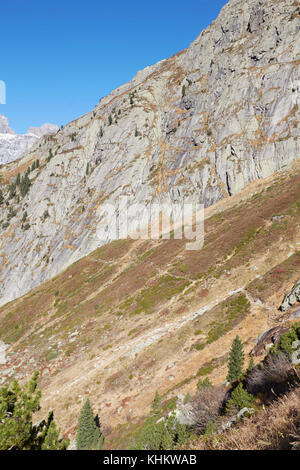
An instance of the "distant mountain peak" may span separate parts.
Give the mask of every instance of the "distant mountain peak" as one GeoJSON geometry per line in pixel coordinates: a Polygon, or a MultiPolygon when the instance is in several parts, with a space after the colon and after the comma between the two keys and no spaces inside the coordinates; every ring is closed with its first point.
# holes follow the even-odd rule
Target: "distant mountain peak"
{"type": "Polygon", "coordinates": [[[39,127],[29,127],[27,134],[15,134],[15,131],[10,128],[9,121],[7,117],[3,115],[0,115],[0,164],[8,163],[21,157],[24,152],[28,151],[37,140],[45,135],[54,134],[58,131],[58,126],[48,123],[46,123],[39,127]]]}
{"type": "Polygon", "coordinates": [[[1,114],[0,115],[0,134],[15,134],[15,132],[11,129],[9,125],[9,121],[7,117],[1,114]]]}

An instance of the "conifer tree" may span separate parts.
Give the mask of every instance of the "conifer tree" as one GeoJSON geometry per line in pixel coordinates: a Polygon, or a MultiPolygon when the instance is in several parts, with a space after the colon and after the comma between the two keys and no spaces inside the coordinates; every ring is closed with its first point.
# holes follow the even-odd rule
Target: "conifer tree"
{"type": "Polygon", "coordinates": [[[87,399],[82,408],[80,414],[78,422],[78,427],[76,439],[76,445],[78,450],[97,450],[102,448],[104,439],[102,434],[100,430],[100,426],[96,424],[96,420],[93,414],[92,408],[89,399],[87,399]]]}
{"type": "Polygon", "coordinates": [[[227,381],[230,382],[237,380],[241,377],[243,373],[244,359],[244,355],[242,343],[239,337],[237,335],[232,344],[229,356],[228,370],[227,381]]]}
{"type": "Polygon", "coordinates": [[[237,387],[232,392],[230,400],[227,402],[226,407],[226,412],[231,414],[239,411],[245,407],[249,408],[252,404],[253,400],[253,396],[246,391],[243,387],[242,383],[239,383],[237,387]]]}
{"type": "Polygon", "coordinates": [[[24,174],[26,175],[22,178],[20,188],[21,196],[24,197],[27,193],[31,184],[30,180],[27,173],[24,174]]]}
{"type": "Polygon", "coordinates": [[[40,410],[40,403],[41,393],[37,388],[38,372],[35,372],[29,383],[23,388],[15,380],[10,388],[7,384],[0,389],[0,450],[42,450],[46,449],[57,450],[67,449],[68,441],[59,438],[59,429],[57,431],[52,412],[49,415],[47,421],[43,420],[37,424],[33,425],[33,414],[40,410]]]}

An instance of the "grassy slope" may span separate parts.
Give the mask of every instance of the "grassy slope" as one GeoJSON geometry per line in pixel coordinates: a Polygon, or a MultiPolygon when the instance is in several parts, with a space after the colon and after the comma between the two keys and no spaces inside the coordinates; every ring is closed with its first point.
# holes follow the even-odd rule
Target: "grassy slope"
{"type": "Polygon", "coordinates": [[[297,435],[299,446],[299,428],[300,406],[300,387],[297,387],[286,395],[273,402],[269,407],[245,419],[230,429],[217,436],[209,437],[203,436],[193,439],[184,447],[193,450],[284,450],[288,450],[291,446],[291,442],[296,442],[297,435]]]}
{"type": "Polygon", "coordinates": [[[88,394],[101,417],[111,446],[126,447],[130,432],[148,410],[156,389],[168,399],[183,391],[194,391],[198,377],[209,375],[216,384],[224,379],[226,372],[226,355],[233,337],[238,333],[244,341],[247,353],[253,346],[255,337],[278,322],[277,308],[284,293],[300,275],[299,234],[300,212],[300,168],[296,163],[292,171],[252,187],[253,195],[247,189],[241,196],[222,201],[209,211],[205,225],[205,244],[203,250],[196,252],[185,251],[185,241],[177,240],[142,241],[122,240],[98,249],[57,276],[21,298],[0,308],[0,338],[11,345],[8,364],[0,367],[2,376],[26,377],[35,369],[40,369],[44,408],[53,408],[66,433],[73,434],[82,400],[88,394]],[[285,215],[282,219],[270,221],[274,215],[285,215]]]}

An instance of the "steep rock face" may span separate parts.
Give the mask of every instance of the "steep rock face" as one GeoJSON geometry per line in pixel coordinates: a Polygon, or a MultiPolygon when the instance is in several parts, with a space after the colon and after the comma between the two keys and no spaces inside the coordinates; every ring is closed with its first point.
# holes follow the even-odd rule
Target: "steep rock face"
{"type": "Polygon", "coordinates": [[[40,127],[31,127],[26,134],[18,135],[10,128],[8,119],[4,116],[0,114],[0,164],[8,163],[19,158],[32,147],[34,143],[36,143],[38,139],[44,135],[54,133],[58,131],[58,127],[54,125],[50,124],[45,124],[40,127]]]}
{"type": "MultiPolygon", "coordinates": [[[[96,248],[114,238],[112,222],[101,214],[101,203],[118,205],[120,195],[127,195],[129,203],[176,202],[191,199],[207,206],[238,192],[253,180],[265,177],[285,167],[299,156],[299,107],[300,65],[299,4],[293,0],[275,0],[257,1],[231,0],[222,10],[218,18],[184,51],[138,73],[131,82],[117,89],[101,100],[94,110],[68,125],[55,135],[45,137],[19,162],[22,169],[38,158],[41,166],[30,173],[31,187],[24,199],[10,201],[17,213],[1,231],[1,304],[16,298],[96,248]],[[99,220],[103,222],[104,230],[100,240],[96,230],[99,220]],[[22,217],[26,209],[28,227],[22,229],[22,217]]],[[[18,170],[14,165],[1,170],[3,177],[12,181],[18,170]]],[[[8,210],[3,204],[0,210],[0,220],[5,221],[8,210]]],[[[142,222],[146,218],[142,209],[135,217],[142,222]]]]}

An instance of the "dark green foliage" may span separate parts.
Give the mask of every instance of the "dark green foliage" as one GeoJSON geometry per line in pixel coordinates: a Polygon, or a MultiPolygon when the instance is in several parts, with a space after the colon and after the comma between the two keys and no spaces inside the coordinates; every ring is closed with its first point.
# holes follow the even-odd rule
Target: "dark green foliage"
{"type": "Polygon", "coordinates": [[[60,431],[56,428],[56,424],[52,419],[50,423],[51,424],[48,424],[44,439],[42,444],[41,447],[42,450],[66,450],[68,444],[65,440],[62,444],[60,437],[60,431]]]}
{"type": "Polygon", "coordinates": [[[155,397],[152,403],[152,412],[154,413],[158,412],[159,409],[161,405],[162,399],[162,398],[157,390],[155,396],[155,397]]]}
{"type": "Polygon", "coordinates": [[[277,354],[275,355],[282,353],[288,356],[290,356],[293,352],[294,351],[292,345],[294,341],[300,340],[300,323],[295,323],[290,329],[288,332],[282,335],[278,343],[277,343],[270,349],[269,354],[277,354]]]}
{"type": "Polygon", "coordinates": [[[40,405],[41,393],[37,388],[38,372],[35,372],[29,383],[22,389],[16,380],[10,388],[7,384],[0,389],[0,450],[6,450],[10,449],[17,450],[42,450],[46,449],[57,450],[62,450],[66,449],[68,445],[68,441],[59,438],[59,429],[57,431],[52,411],[49,415],[47,421],[43,420],[34,426],[32,422],[34,413],[40,410],[40,405]]]}
{"type": "Polygon", "coordinates": [[[110,114],[108,120],[108,125],[110,126],[112,123],[112,117],[110,114]]]}
{"type": "Polygon", "coordinates": [[[182,97],[184,97],[186,93],[186,87],[184,84],[182,87],[182,97]]]}
{"type": "Polygon", "coordinates": [[[15,217],[17,213],[16,212],[15,210],[10,207],[8,212],[7,219],[9,221],[14,217],[15,217]]]}
{"type": "Polygon", "coordinates": [[[182,445],[188,436],[186,426],[180,424],[173,413],[157,423],[157,415],[152,415],[147,419],[146,423],[139,436],[136,442],[132,447],[138,450],[166,450],[173,449],[177,445],[182,445]]]}
{"type": "Polygon", "coordinates": [[[254,362],[252,357],[251,356],[248,367],[247,372],[250,372],[254,367],[254,362]]]}
{"type": "Polygon", "coordinates": [[[24,177],[22,177],[20,185],[20,192],[22,197],[24,197],[27,193],[31,184],[30,180],[28,176],[27,172],[26,172],[24,177]]]}
{"type": "Polygon", "coordinates": [[[81,410],[78,423],[78,429],[76,439],[76,445],[78,450],[97,450],[103,448],[103,444],[104,438],[100,430],[100,426],[93,414],[93,413],[89,399],[87,399],[81,410]]]}
{"type": "Polygon", "coordinates": [[[249,408],[252,405],[254,397],[245,390],[242,383],[239,383],[237,387],[232,391],[231,397],[228,401],[226,405],[226,412],[230,414],[236,413],[245,407],[249,408]]]}
{"type": "Polygon", "coordinates": [[[134,103],[134,98],[137,92],[137,90],[135,90],[129,93],[130,106],[131,105],[135,104],[134,103]]]}
{"type": "Polygon", "coordinates": [[[44,211],[42,218],[42,221],[45,221],[48,217],[49,219],[50,215],[47,209],[44,211]]]}
{"type": "MultiPolygon", "coordinates": [[[[152,403],[151,412],[144,425],[141,429],[135,442],[132,446],[132,449],[141,450],[163,450],[172,449],[177,445],[182,445],[188,436],[186,425],[181,425],[176,418],[176,416],[172,413],[165,417],[160,418],[166,411],[166,409],[170,409],[171,402],[162,404],[162,398],[158,392],[156,392],[154,399],[152,403]]],[[[174,407],[176,407],[176,402],[174,402],[174,407]]]]}
{"type": "Polygon", "coordinates": [[[49,154],[47,158],[47,162],[48,162],[52,159],[54,155],[53,154],[52,149],[49,149],[49,154]]]}
{"type": "Polygon", "coordinates": [[[10,199],[14,198],[14,197],[16,194],[16,184],[14,183],[9,186],[9,190],[8,199],[10,199]]]}
{"type": "Polygon", "coordinates": [[[21,181],[20,174],[19,172],[17,175],[16,181],[16,185],[19,186],[21,181]]]}
{"type": "Polygon", "coordinates": [[[241,377],[243,373],[244,359],[244,355],[242,343],[239,337],[237,335],[233,342],[230,352],[229,357],[228,370],[227,381],[230,382],[237,380],[241,377]]]}
{"type": "Polygon", "coordinates": [[[1,188],[0,191],[0,205],[2,205],[4,201],[4,199],[3,194],[1,188]]]}

